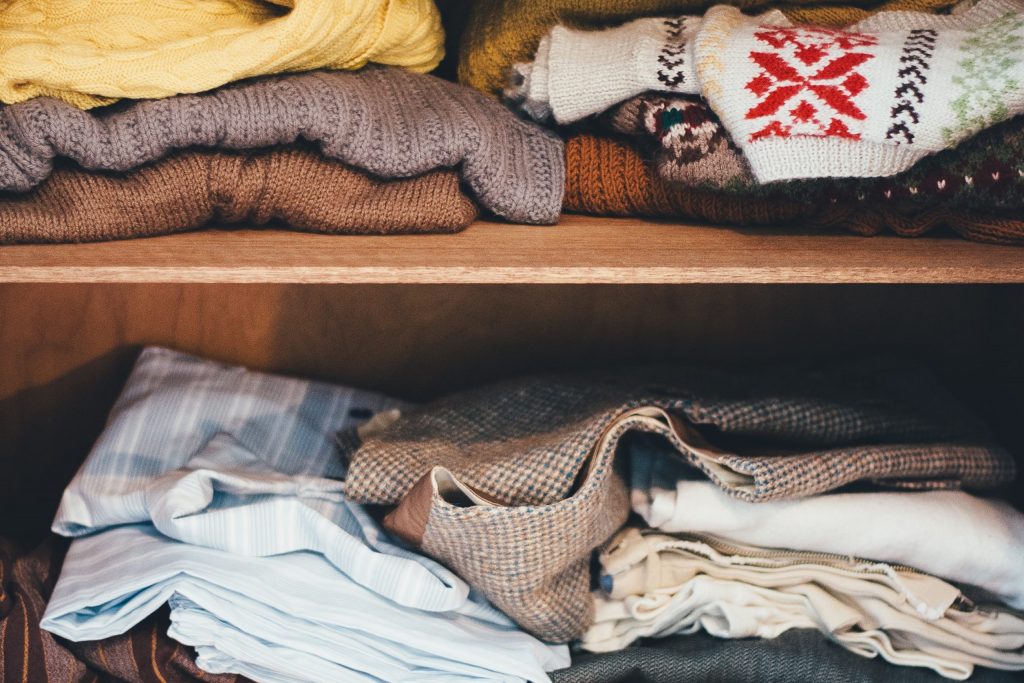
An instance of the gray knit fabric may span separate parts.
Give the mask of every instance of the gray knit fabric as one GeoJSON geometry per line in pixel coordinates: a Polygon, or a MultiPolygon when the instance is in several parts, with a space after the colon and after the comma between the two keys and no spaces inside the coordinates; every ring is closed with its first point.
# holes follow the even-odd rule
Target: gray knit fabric
{"type": "Polygon", "coordinates": [[[56,157],[68,157],[87,169],[127,171],[175,150],[193,146],[238,150],[292,143],[301,138],[316,144],[324,155],[383,178],[409,177],[444,167],[458,167],[467,186],[483,207],[508,220],[527,223],[555,223],[560,215],[564,185],[564,157],[561,139],[537,126],[518,119],[502,105],[470,89],[435,77],[387,67],[368,67],[357,72],[312,72],[247,82],[205,93],[118,105],[106,110],[87,112],[57,100],[40,98],[0,109],[0,190],[28,191],[50,175],[56,157]]]}
{"type": "MultiPolygon", "coordinates": [[[[948,680],[933,672],[916,668],[894,666],[880,659],[862,657],[828,641],[814,629],[793,629],[773,639],[749,639],[723,640],[704,634],[682,635],[647,640],[619,651],[599,654],[589,653],[574,654],[572,667],[551,673],[552,683],[909,683],[941,683],[948,680]]],[[[1009,683],[1020,680],[1019,673],[977,668],[971,678],[972,683],[1009,683]]]]}

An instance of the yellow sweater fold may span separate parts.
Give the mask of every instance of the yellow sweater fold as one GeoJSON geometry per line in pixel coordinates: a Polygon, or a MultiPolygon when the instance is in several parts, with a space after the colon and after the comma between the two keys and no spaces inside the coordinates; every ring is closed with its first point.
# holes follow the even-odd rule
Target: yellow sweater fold
{"type": "Polygon", "coordinates": [[[276,73],[317,69],[356,69],[370,62],[402,66],[421,73],[434,69],[443,55],[444,34],[434,0],[137,0],[7,0],[0,4],[0,102],[14,103],[40,96],[53,96],[85,109],[123,98],[156,98],[208,90],[235,80],[276,73]]]}

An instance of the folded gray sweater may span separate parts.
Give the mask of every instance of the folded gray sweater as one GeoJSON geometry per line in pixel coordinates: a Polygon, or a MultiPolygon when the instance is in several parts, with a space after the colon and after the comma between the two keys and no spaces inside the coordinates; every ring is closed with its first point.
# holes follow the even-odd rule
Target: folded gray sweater
{"type": "Polygon", "coordinates": [[[368,67],[357,72],[313,72],[245,82],[206,93],[116,105],[107,110],[83,111],[57,100],[40,98],[0,109],[0,190],[27,191],[49,177],[56,157],[70,158],[86,169],[127,171],[177,150],[193,146],[239,150],[287,144],[302,138],[317,145],[323,155],[383,178],[410,177],[440,168],[458,167],[468,188],[483,207],[508,220],[527,223],[554,223],[559,217],[564,187],[563,143],[553,134],[517,118],[503,106],[466,87],[429,76],[389,67],[368,67]]]}

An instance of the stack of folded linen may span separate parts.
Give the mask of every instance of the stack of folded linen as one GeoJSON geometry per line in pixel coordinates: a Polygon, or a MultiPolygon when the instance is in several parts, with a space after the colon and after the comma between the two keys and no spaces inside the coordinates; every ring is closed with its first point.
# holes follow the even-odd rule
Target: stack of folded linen
{"type": "Polygon", "coordinates": [[[426,74],[442,59],[443,32],[433,0],[288,1],[226,0],[204,3],[87,0],[69,8],[41,0],[17,0],[0,7],[0,204],[0,243],[90,241],[170,233],[202,227],[210,223],[260,225],[273,221],[301,230],[335,233],[454,232],[469,225],[479,206],[500,218],[523,223],[554,223],[560,214],[564,185],[563,141],[476,92],[426,74]]]}
{"type": "Polygon", "coordinates": [[[622,2],[504,0],[475,8],[463,39],[460,73],[463,82],[495,96],[500,94],[531,118],[568,127],[566,210],[609,215],[672,216],[741,224],[785,223],[845,228],[865,235],[887,230],[915,236],[944,225],[971,239],[1009,243],[1024,242],[1024,123],[1024,3],[1019,0],[969,0],[954,7],[948,0],[897,0],[856,7],[822,3],[791,3],[769,10],[757,0],[714,6],[690,0],[629,0],[622,2]]]}
{"type": "Polygon", "coordinates": [[[547,641],[578,641],[583,648],[602,653],[624,648],[637,638],[704,631],[721,638],[774,638],[794,629],[816,629],[855,654],[906,666],[927,667],[949,678],[966,679],[976,666],[1012,671],[1024,670],[1024,593],[1024,514],[1003,503],[975,497],[958,489],[993,490],[1014,480],[1013,457],[992,442],[986,428],[922,368],[876,361],[736,374],[662,367],[593,375],[531,378],[460,393],[338,436],[347,465],[345,492],[353,501],[396,506],[383,525],[458,573],[529,632],[547,641]],[[600,548],[599,589],[591,595],[591,552],[600,548]],[[650,524],[646,532],[626,523],[632,509],[650,524]]]}
{"type": "Polygon", "coordinates": [[[101,437],[64,494],[52,529],[73,539],[55,585],[45,576],[35,581],[35,613],[48,580],[53,588],[40,624],[44,630],[69,641],[101,641],[97,648],[73,648],[74,657],[48,636],[36,635],[23,642],[44,644],[30,654],[55,669],[76,665],[115,674],[116,663],[104,664],[102,640],[113,638],[114,653],[139,638],[152,640],[149,652],[173,652],[177,668],[243,675],[259,681],[324,681],[329,680],[546,681],[545,671],[568,665],[566,646],[544,644],[519,629],[446,568],[393,542],[368,512],[341,493],[343,468],[335,452],[334,434],[401,405],[382,396],[341,387],[244,371],[158,348],[143,351],[101,437]],[[195,666],[165,640],[148,617],[169,604],[169,638],[195,649],[195,666]]]}

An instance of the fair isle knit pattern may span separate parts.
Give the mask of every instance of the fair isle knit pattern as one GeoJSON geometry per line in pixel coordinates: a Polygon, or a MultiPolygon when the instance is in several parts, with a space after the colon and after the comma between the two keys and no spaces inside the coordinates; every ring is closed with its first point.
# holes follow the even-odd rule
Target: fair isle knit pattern
{"type": "Polygon", "coordinates": [[[692,40],[700,23],[700,17],[640,18],[617,27],[599,31],[576,30],[560,25],[554,27],[542,40],[533,61],[514,65],[512,82],[504,97],[539,122],[552,117],[558,124],[568,124],[604,111],[618,103],[648,91],[694,94],[698,92],[693,63],[692,40]]]}
{"type": "Polygon", "coordinates": [[[305,140],[316,145],[323,156],[384,179],[412,177],[443,168],[456,168],[476,200],[485,208],[508,220],[525,223],[554,223],[559,219],[564,189],[563,143],[552,133],[519,119],[498,103],[470,89],[441,79],[396,68],[371,66],[356,72],[315,72],[249,81],[202,94],[131,103],[112,111],[85,112],[57,100],[42,98],[0,109],[0,190],[27,191],[50,175],[56,158],[69,158],[87,170],[128,171],[190,146],[225,150],[249,150],[305,140]]]}
{"type": "MultiPolygon", "coordinates": [[[[886,178],[821,178],[760,185],[755,181],[742,154],[737,151],[717,117],[698,98],[647,93],[625,102],[597,120],[614,133],[628,135],[662,179],[679,186],[735,194],[737,200],[803,202],[825,206],[875,207],[886,210],[893,209],[912,217],[933,209],[951,215],[954,210],[1019,212],[1024,206],[1024,115],[997,124],[945,151],[926,157],[905,172],[886,178]]],[[[899,125],[890,135],[913,136],[913,126],[899,125]]],[[[822,222],[821,214],[808,216],[808,223],[822,222]]]]}
{"type": "Polygon", "coordinates": [[[942,16],[905,12],[880,13],[844,30],[792,25],[780,12],[749,18],[730,6],[716,6],[707,12],[694,39],[694,56],[700,90],[746,157],[758,182],[827,177],[878,177],[899,174],[924,157],[940,151],[1024,110],[1024,78],[1018,76],[1023,59],[1019,47],[1024,31],[1024,0],[984,0],[961,14],[942,16]]]}
{"type": "Polygon", "coordinates": [[[754,179],[744,158],[731,142],[720,122],[703,101],[695,97],[677,95],[671,96],[649,93],[631,99],[612,109],[602,120],[614,132],[633,137],[650,156],[657,172],[664,180],[688,187],[749,188],[754,186],[754,179]]]}
{"type": "Polygon", "coordinates": [[[955,143],[975,131],[1006,119],[1011,115],[1005,102],[1021,90],[1024,73],[1024,38],[1021,34],[1024,18],[1020,13],[1008,12],[999,19],[985,26],[961,45],[962,60],[956,64],[959,70],[952,80],[961,93],[951,104],[958,126],[943,129],[943,134],[950,143],[955,143]]]}

